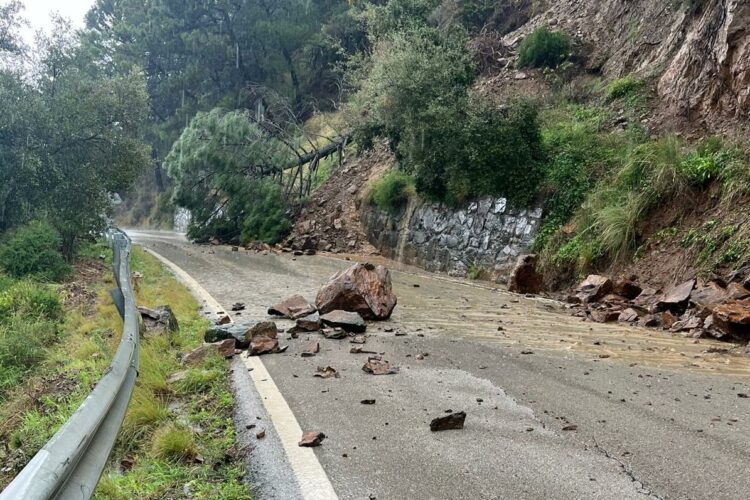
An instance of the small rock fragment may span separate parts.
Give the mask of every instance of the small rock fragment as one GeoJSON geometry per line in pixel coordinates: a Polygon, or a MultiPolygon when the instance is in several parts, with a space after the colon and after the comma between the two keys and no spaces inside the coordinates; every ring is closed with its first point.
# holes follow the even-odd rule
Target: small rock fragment
{"type": "Polygon", "coordinates": [[[463,429],[466,416],[466,413],[462,411],[433,419],[430,423],[430,430],[434,432],[455,429],[463,429]]]}
{"type": "Polygon", "coordinates": [[[303,433],[302,438],[298,444],[301,447],[315,447],[320,446],[322,442],[326,437],[324,433],[312,431],[308,431],[303,433]]]}
{"type": "Polygon", "coordinates": [[[390,366],[389,362],[384,360],[379,356],[373,356],[368,358],[367,362],[365,364],[362,368],[365,372],[375,375],[395,374],[398,373],[398,369],[390,366]]]}
{"type": "Polygon", "coordinates": [[[330,366],[323,367],[319,366],[316,370],[316,373],[312,376],[325,379],[330,378],[338,378],[339,376],[338,372],[334,368],[330,366]]]}

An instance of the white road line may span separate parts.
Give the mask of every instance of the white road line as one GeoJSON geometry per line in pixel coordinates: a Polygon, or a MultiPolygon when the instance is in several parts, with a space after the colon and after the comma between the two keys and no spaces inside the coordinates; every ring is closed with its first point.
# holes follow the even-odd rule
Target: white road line
{"type": "MultiPolygon", "coordinates": [[[[337,500],[338,497],[327,475],[312,449],[300,447],[297,444],[302,435],[302,430],[295,416],[259,356],[243,356],[243,361],[250,370],[250,375],[265,408],[279,437],[302,494],[306,500],[337,500]]],[[[156,258],[172,271],[178,279],[189,288],[194,295],[205,302],[207,307],[215,312],[226,311],[199,283],[180,267],[154,250],[140,246],[148,253],[156,258]]]]}

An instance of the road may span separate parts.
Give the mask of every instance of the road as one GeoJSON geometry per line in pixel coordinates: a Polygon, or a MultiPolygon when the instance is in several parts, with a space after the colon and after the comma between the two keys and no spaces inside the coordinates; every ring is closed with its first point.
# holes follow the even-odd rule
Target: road
{"type": "MultiPolygon", "coordinates": [[[[250,379],[247,370],[233,370],[234,384],[244,385],[244,422],[271,407],[262,384],[273,382],[302,430],[324,431],[328,439],[313,454],[340,499],[691,498],[750,499],[750,398],[750,359],[720,353],[725,344],[688,339],[659,332],[584,322],[568,315],[553,301],[520,297],[491,286],[450,279],[392,263],[394,287],[399,302],[390,321],[369,324],[366,348],[380,353],[400,370],[397,375],[371,376],[361,370],[366,355],[349,354],[349,341],[305,336],[289,341],[286,353],[261,357],[269,378],[250,379]],[[467,412],[465,429],[431,434],[428,423],[448,410],[467,412]],[[311,377],[317,366],[334,366],[342,376],[334,380],[311,377]],[[320,340],[321,352],[314,358],[299,357],[311,340],[320,340]],[[376,405],[360,405],[362,399],[376,399],[376,405]]],[[[266,307],[296,292],[312,300],[320,286],[336,271],[352,263],[324,256],[267,255],[190,244],[174,233],[130,231],[136,243],[153,250],[180,267],[225,308],[240,300],[248,306],[238,319],[267,319],[266,307]]],[[[291,498],[305,495],[305,482],[286,463],[295,450],[284,454],[271,427],[271,440],[255,442],[250,460],[259,498],[291,498]]]]}

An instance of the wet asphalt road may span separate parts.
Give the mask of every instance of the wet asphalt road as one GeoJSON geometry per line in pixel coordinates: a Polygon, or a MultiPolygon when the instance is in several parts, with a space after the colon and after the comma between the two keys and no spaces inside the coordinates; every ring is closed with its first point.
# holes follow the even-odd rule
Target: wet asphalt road
{"type": "MultiPolygon", "coordinates": [[[[360,370],[367,356],[350,354],[348,340],[331,340],[305,335],[289,342],[287,353],[265,356],[263,361],[304,430],[323,431],[328,437],[316,453],[340,498],[415,499],[576,498],[750,498],[750,399],[737,396],[750,393],[750,360],[704,352],[721,345],[642,331],[583,323],[561,313],[553,303],[522,298],[498,290],[409,270],[392,274],[399,303],[390,322],[369,325],[366,349],[380,352],[401,371],[396,375],[372,376],[360,370]],[[430,433],[428,422],[448,410],[468,412],[465,430],[430,433]],[[318,365],[335,367],[342,376],[327,380],[311,377],[318,365]],[[320,341],[321,353],[311,359],[298,356],[314,340],[320,341]],[[376,405],[360,405],[361,399],[376,399],[376,405]],[[403,331],[404,337],[384,330],[388,327],[403,331]],[[576,431],[561,430],[572,423],[576,431]]],[[[310,299],[331,274],[351,263],[331,258],[264,255],[191,245],[172,233],[132,232],[135,241],[160,253],[184,269],[225,307],[239,300],[248,306],[235,321],[265,319],[267,306],[296,292],[310,299]]],[[[260,489],[259,498],[284,498],[293,488],[260,489]]],[[[256,443],[257,447],[274,446],[271,440],[256,443]]],[[[292,482],[288,475],[265,475],[292,482]]]]}

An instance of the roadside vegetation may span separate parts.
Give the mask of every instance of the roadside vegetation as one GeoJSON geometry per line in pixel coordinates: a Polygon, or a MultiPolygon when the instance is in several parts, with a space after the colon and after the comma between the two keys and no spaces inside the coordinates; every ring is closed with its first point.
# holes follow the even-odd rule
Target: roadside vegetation
{"type": "MultiPolygon", "coordinates": [[[[169,303],[181,328],[173,335],[142,338],[139,376],[122,431],[96,494],[96,498],[161,498],[191,495],[200,498],[249,498],[248,486],[242,482],[244,465],[241,454],[235,447],[232,419],[233,400],[228,386],[226,360],[210,357],[197,367],[186,370],[179,382],[168,384],[167,377],[183,370],[178,361],[178,353],[187,351],[201,343],[206,321],[198,315],[198,306],[192,296],[154,259],[136,248],[132,258],[132,271],[141,273],[137,294],[138,304],[152,307],[169,303]]],[[[67,283],[47,284],[26,276],[19,279],[0,274],[0,438],[5,444],[0,451],[4,466],[0,475],[0,488],[6,485],[72,414],[104,373],[119,342],[122,322],[107,291],[114,285],[108,259],[102,262],[98,255],[110,255],[106,246],[91,244],[82,249],[67,283]]]]}

